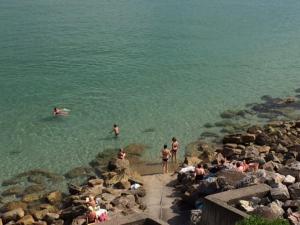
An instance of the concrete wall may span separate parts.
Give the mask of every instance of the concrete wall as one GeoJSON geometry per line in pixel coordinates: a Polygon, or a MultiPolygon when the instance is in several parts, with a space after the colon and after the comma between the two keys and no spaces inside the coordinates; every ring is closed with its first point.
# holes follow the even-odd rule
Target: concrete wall
{"type": "Polygon", "coordinates": [[[258,197],[262,197],[269,193],[270,189],[269,185],[261,184],[234,190],[232,190],[216,194],[207,196],[204,200],[204,206],[202,215],[201,220],[201,225],[234,225],[238,221],[243,219],[249,216],[249,215],[229,205],[229,204],[233,204],[242,199],[249,199],[254,196],[258,197]]]}

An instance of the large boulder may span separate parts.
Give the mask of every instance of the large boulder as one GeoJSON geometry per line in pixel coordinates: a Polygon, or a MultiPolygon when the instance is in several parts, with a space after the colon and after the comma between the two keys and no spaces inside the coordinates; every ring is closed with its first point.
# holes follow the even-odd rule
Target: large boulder
{"type": "Polygon", "coordinates": [[[125,159],[113,159],[109,162],[108,166],[108,170],[113,171],[125,171],[130,169],[130,165],[129,160],[125,159]]]}
{"type": "Polygon", "coordinates": [[[278,173],[279,173],[286,176],[289,175],[290,175],[296,178],[296,181],[299,181],[300,175],[300,162],[296,161],[292,161],[292,162],[287,164],[283,167],[278,169],[278,173]]]}
{"type": "Polygon", "coordinates": [[[240,134],[235,134],[231,135],[227,135],[223,138],[223,142],[224,144],[229,143],[241,144],[242,143],[242,139],[240,134]]]}
{"type": "Polygon", "coordinates": [[[54,191],[54,192],[49,193],[47,197],[48,202],[51,204],[56,204],[60,202],[61,202],[62,198],[62,193],[58,191],[54,191]]]}
{"type": "Polygon", "coordinates": [[[298,183],[295,183],[289,186],[288,188],[291,198],[291,199],[296,200],[296,199],[300,199],[300,182],[296,182],[298,183]]]}
{"type": "Polygon", "coordinates": [[[259,216],[269,219],[276,219],[281,216],[282,216],[282,212],[279,208],[278,210],[278,206],[272,206],[274,207],[266,206],[258,206],[253,212],[253,214],[259,216]]]}
{"type": "Polygon", "coordinates": [[[1,209],[2,212],[10,211],[15,209],[20,208],[24,210],[28,209],[27,208],[27,203],[20,201],[11,201],[13,202],[9,202],[4,205],[1,209]]]}
{"type": "Polygon", "coordinates": [[[43,220],[44,218],[49,212],[47,209],[42,209],[44,210],[34,210],[32,213],[32,214],[36,220],[43,220]]]}
{"type": "Polygon", "coordinates": [[[13,220],[16,221],[22,218],[23,216],[24,218],[25,213],[23,209],[21,208],[17,208],[2,214],[2,218],[5,224],[6,223],[7,223],[13,220]]]}
{"type": "Polygon", "coordinates": [[[30,225],[34,223],[35,222],[32,216],[30,215],[26,215],[19,220],[17,222],[18,225],[30,225]]]}
{"type": "Polygon", "coordinates": [[[132,195],[129,195],[125,196],[121,196],[116,198],[111,202],[113,206],[114,206],[120,209],[124,209],[128,208],[130,209],[134,207],[135,203],[135,197],[132,195]]]}
{"type": "Polygon", "coordinates": [[[251,134],[247,133],[248,134],[244,134],[241,136],[242,142],[243,143],[251,143],[255,141],[256,137],[256,135],[255,134],[251,134]]]}
{"type": "Polygon", "coordinates": [[[88,180],[88,185],[92,187],[94,186],[103,185],[104,181],[103,179],[95,178],[97,179],[92,179],[88,180]]]}
{"type": "Polygon", "coordinates": [[[286,201],[287,200],[290,198],[289,192],[286,186],[280,183],[279,183],[277,187],[276,188],[272,188],[270,192],[273,199],[274,200],[286,201]]]}
{"type": "Polygon", "coordinates": [[[265,133],[259,133],[256,137],[255,143],[258,145],[270,145],[268,144],[272,143],[272,140],[270,136],[265,133]]]}
{"type": "Polygon", "coordinates": [[[121,180],[115,184],[115,187],[119,189],[129,189],[131,187],[131,183],[126,179],[123,179],[121,180]]]}
{"type": "Polygon", "coordinates": [[[284,180],[283,183],[287,185],[289,185],[295,183],[295,179],[296,181],[295,177],[291,176],[292,175],[287,175],[284,180]]]}

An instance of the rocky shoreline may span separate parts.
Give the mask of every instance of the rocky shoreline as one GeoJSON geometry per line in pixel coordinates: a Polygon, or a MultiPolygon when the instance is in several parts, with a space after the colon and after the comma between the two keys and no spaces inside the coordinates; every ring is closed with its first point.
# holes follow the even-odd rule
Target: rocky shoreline
{"type": "Polygon", "coordinates": [[[179,172],[177,189],[178,187],[183,194],[183,201],[189,203],[196,210],[192,216],[193,224],[200,224],[201,216],[201,209],[203,206],[203,198],[207,195],[262,183],[269,185],[271,190],[270,195],[263,198],[256,198],[245,200],[241,199],[238,204],[234,206],[252,215],[258,215],[269,219],[282,218],[288,219],[291,224],[295,225],[300,223],[300,159],[300,121],[275,121],[267,123],[263,126],[251,126],[243,132],[224,136],[221,145],[209,144],[202,141],[198,141],[191,144],[188,149],[187,156],[188,165],[183,167],[194,166],[200,162],[207,164],[210,171],[218,167],[218,160],[226,158],[230,162],[239,161],[241,162],[245,160],[249,162],[255,163],[259,166],[258,170],[248,170],[244,172],[237,171],[237,169],[229,166],[221,167],[207,178],[195,184],[193,170],[185,172],[179,172]]]}
{"type": "MultiPolygon", "coordinates": [[[[98,207],[109,212],[109,217],[112,218],[116,215],[126,215],[139,212],[143,212],[146,208],[143,198],[146,194],[143,186],[143,181],[140,175],[130,167],[129,159],[133,163],[141,163],[140,156],[146,147],[142,145],[134,144],[126,147],[129,160],[125,159],[111,158],[110,154],[105,155],[101,153],[90,163],[91,167],[77,167],[67,172],[64,176],[44,170],[37,169],[22,173],[2,182],[3,186],[8,187],[1,194],[1,215],[0,224],[38,224],[42,225],[51,224],[59,225],[66,224],[72,224],[77,225],[86,224],[89,211],[86,198],[93,196],[97,201],[98,207]],[[68,191],[64,192],[56,189],[58,184],[66,180],[68,181],[68,191]],[[25,182],[30,185],[24,186],[25,182]]],[[[87,221],[91,223],[95,221],[87,221]]]]}

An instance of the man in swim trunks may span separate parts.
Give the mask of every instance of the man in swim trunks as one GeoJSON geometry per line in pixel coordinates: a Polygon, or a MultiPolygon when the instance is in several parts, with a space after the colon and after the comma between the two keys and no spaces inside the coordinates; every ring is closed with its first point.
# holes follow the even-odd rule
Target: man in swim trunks
{"type": "Polygon", "coordinates": [[[166,144],[165,143],[164,147],[161,152],[162,156],[162,161],[163,173],[168,173],[168,160],[171,155],[171,153],[169,149],[168,149],[166,144]]]}
{"type": "Polygon", "coordinates": [[[205,171],[203,166],[200,162],[195,169],[195,182],[199,182],[197,181],[203,180],[205,173],[205,171]]]}
{"type": "Polygon", "coordinates": [[[174,137],[172,138],[172,142],[171,147],[172,145],[171,151],[172,157],[172,161],[173,163],[173,158],[175,158],[175,162],[177,162],[177,160],[176,155],[179,148],[179,144],[176,138],[174,137]]]}
{"type": "Polygon", "coordinates": [[[113,126],[113,130],[112,131],[115,135],[115,137],[119,137],[118,136],[120,132],[120,130],[117,124],[114,124],[113,126]]]}

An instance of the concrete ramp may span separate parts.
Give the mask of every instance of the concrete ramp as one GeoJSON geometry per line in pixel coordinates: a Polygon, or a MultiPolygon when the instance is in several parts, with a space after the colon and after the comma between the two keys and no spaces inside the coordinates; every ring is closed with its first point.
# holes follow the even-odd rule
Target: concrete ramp
{"type": "Polygon", "coordinates": [[[177,194],[174,185],[177,179],[176,175],[166,174],[156,174],[154,175],[149,175],[143,176],[144,184],[146,191],[146,199],[147,208],[146,213],[152,217],[157,218],[169,224],[174,225],[189,225],[189,210],[184,210],[177,204],[181,198],[177,194]]]}

